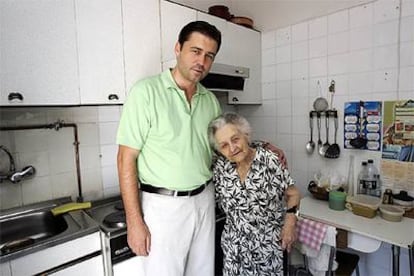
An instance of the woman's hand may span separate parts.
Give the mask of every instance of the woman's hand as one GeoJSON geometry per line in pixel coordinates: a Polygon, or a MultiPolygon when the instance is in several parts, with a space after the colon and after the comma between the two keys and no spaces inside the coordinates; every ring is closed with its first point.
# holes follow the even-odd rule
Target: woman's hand
{"type": "Polygon", "coordinates": [[[293,245],[296,240],[296,223],[297,219],[295,215],[288,213],[290,214],[286,214],[284,226],[283,226],[281,234],[282,246],[283,251],[285,248],[289,253],[291,250],[293,245]]]}

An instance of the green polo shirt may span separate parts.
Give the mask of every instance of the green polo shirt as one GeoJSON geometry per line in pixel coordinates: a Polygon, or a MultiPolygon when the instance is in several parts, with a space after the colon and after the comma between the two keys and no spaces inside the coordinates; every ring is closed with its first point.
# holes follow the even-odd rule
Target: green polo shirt
{"type": "Polygon", "coordinates": [[[200,84],[197,85],[197,91],[191,101],[191,107],[186,99],[184,91],[178,88],[169,69],[159,75],[139,81],[133,86],[124,105],[117,135],[117,144],[124,145],[141,151],[138,160],[138,173],[140,181],[154,186],[177,190],[190,190],[199,186],[212,177],[211,168],[212,152],[209,145],[207,131],[209,122],[221,113],[220,105],[213,93],[209,91],[200,84]]]}

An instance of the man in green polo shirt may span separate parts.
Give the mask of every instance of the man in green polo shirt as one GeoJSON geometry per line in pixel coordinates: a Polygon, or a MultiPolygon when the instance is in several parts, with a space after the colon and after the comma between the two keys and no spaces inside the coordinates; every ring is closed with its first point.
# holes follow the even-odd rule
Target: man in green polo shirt
{"type": "Polygon", "coordinates": [[[137,255],[146,256],[142,260],[145,275],[189,275],[214,276],[214,243],[215,217],[214,186],[210,184],[212,155],[207,136],[207,128],[210,121],[221,114],[220,106],[214,95],[199,83],[208,73],[221,44],[221,34],[214,26],[202,21],[196,21],[188,24],[182,29],[174,49],[177,62],[175,67],[160,74],[137,82],[131,90],[124,106],[117,136],[119,146],[118,157],[118,170],[121,193],[125,207],[127,222],[128,244],[137,255]]]}

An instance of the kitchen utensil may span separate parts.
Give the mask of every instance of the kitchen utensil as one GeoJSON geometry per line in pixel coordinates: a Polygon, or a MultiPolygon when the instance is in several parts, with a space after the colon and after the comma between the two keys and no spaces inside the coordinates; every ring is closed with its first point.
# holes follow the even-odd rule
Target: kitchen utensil
{"type": "Polygon", "coordinates": [[[244,26],[249,28],[253,28],[253,25],[254,23],[252,19],[247,17],[239,16],[234,16],[230,18],[230,21],[236,24],[244,26]]]}
{"type": "Polygon", "coordinates": [[[364,102],[361,101],[359,107],[359,125],[360,125],[359,129],[359,133],[357,137],[353,139],[350,140],[350,144],[352,147],[360,149],[366,146],[367,142],[367,139],[364,137],[363,132],[364,111],[364,102]]]}
{"type": "Polygon", "coordinates": [[[336,81],[332,80],[331,81],[329,88],[328,87],[330,94],[331,92],[330,99],[330,107],[329,105],[330,110],[334,110],[333,105],[333,100],[335,92],[335,82],[336,81]]]}
{"type": "Polygon", "coordinates": [[[322,95],[322,89],[319,81],[317,82],[319,93],[319,97],[315,99],[315,100],[313,104],[314,110],[319,111],[319,112],[324,111],[328,109],[328,101],[322,95]]]}
{"type": "Polygon", "coordinates": [[[213,5],[215,6],[210,6],[208,9],[208,13],[224,19],[227,20],[229,20],[232,16],[229,11],[229,9],[227,6],[221,5],[213,5]]]}
{"type": "Polygon", "coordinates": [[[320,118],[321,116],[319,112],[317,114],[317,119],[318,135],[318,139],[317,143],[318,147],[318,152],[321,149],[322,145],[322,141],[320,137],[321,129],[321,118],[320,118]]]}
{"type": "Polygon", "coordinates": [[[338,121],[338,116],[336,111],[334,114],[334,124],[335,128],[334,143],[330,145],[325,154],[325,157],[330,158],[338,158],[340,154],[340,148],[338,144],[337,143],[337,139],[338,121]]]}
{"type": "Polygon", "coordinates": [[[313,114],[311,110],[309,117],[310,117],[309,121],[310,125],[310,140],[306,145],[306,150],[308,154],[312,154],[313,153],[315,148],[315,144],[313,140],[313,114]]]}
{"type": "Polygon", "coordinates": [[[325,118],[326,136],[326,140],[324,144],[319,149],[319,154],[324,157],[325,157],[325,154],[330,145],[329,142],[329,113],[327,113],[325,114],[325,118]]]}

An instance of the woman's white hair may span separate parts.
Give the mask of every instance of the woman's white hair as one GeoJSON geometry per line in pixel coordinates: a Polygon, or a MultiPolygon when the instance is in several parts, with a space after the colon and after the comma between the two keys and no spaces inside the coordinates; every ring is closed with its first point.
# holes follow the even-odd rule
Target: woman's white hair
{"type": "Polygon", "coordinates": [[[246,136],[248,141],[250,142],[251,131],[251,127],[247,119],[240,115],[236,113],[232,112],[226,112],[212,120],[209,124],[208,129],[208,137],[210,145],[213,149],[218,150],[218,146],[215,137],[216,132],[225,125],[230,124],[236,126],[239,131],[246,136]]]}

